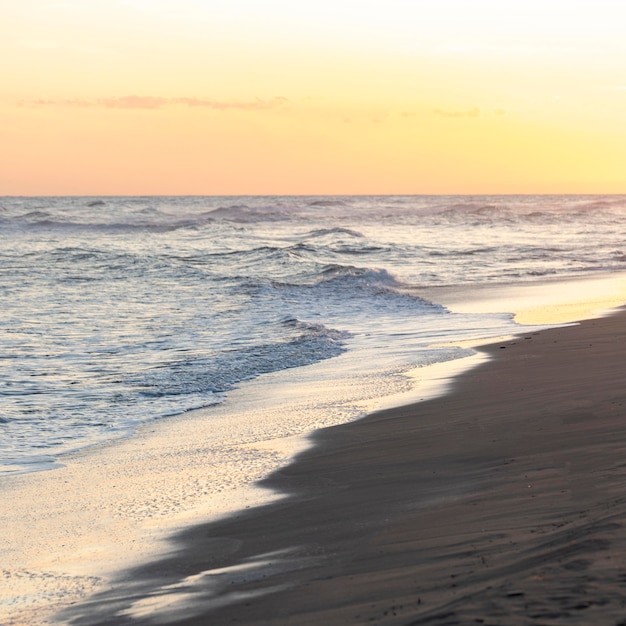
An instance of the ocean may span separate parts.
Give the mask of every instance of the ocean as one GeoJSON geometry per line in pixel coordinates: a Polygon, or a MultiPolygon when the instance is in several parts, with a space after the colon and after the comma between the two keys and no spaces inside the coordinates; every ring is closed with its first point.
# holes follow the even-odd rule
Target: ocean
{"type": "MultiPolygon", "coordinates": [[[[276,386],[282,374],[318,364],[311,377],[354,376],[349,402],[343,402],[339,420],[354,419],[363,413],[361,399],[382,398],[410,388],[414,383],[404,374],[414,368],[466,358],[472,350],[454,344],[519,332],[510,310],[487,313],[456,313],[422,293],[501,284],[526,284],[553,278],[589,276],[626,269],[626,196],[407,196],[267,197],[0,197],[0,366],[0,474],[55,468],[69,452],[128,436],[142,424],[202,407],[221,407],[237,413],[233,392],[255,382],[255,393],[262,393],[265,376],[276,386]]],[[[335,409],[318,393],[311,426],[335,409]]]]}

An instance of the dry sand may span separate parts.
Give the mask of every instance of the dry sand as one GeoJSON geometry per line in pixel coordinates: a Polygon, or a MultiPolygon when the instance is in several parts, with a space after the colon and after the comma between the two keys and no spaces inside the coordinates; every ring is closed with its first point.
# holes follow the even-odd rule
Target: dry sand
{"type": "Polygon", "coordinates": [[[271,625],[367,624],[626,624],[626,312],[572,326],[528,334],[483,348],[492,358],[458,378],[450,394],[421,403],[378,412],[362,420],[316,431],[315,446],[265,481],[265,485],[288,493],[291,497],[243,512],[224,520],[187,529],[178,536],[175,549],[165,558],[126,572],[114,590],[91,599],[63,615],[74,624],[266,624],[271,625]]]}

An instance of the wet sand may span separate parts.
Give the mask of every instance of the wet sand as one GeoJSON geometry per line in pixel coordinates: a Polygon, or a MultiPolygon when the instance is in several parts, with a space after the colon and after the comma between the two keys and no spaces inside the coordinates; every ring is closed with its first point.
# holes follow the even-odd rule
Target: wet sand
{"type": "Polygon", "coordinates": [[[482,348],[492,359],[459,377],[448,395],[408,406],[378,412],[360,421],[319,430],[314,434],[315,446],[264,482],[267,486],[290,494],[286,499],[238,513],[231,518],[183,530],[168,556],[124,573],[112,590],[73,607],[61,616],[71,624],[318,624],[626,624],[626,311],[573,326],[524,335],[482,348]]]}

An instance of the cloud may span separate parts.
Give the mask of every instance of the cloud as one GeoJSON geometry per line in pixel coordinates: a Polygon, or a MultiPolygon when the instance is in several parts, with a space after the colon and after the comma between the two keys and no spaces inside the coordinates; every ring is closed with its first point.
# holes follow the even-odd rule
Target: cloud
{"type": "Polygon", "coordinates": [[[480,116],[480,110],[477,108],[472,108],[472,109],[460,111],[450,111],[438,109],[434,110],[433,114],[441,117],[450,118],[459,118],[468,117],[472,118],[480,116]]]}
{"type": "Polygon", "coordinates": [[[204,107],[217,110],[239,109],[246,110],[259,110],[276,108],[286,105],[289,101],[287,98],[280,96],[267,100],[263,100],[258,98],[253,101],[244,102],[238,101],[218,101],[206,99],[192,98],[179,98],[174,101],[175,104],[184,104],[191,107],[204,107]]]}
{"type": "Polygon", "coordinates": [[[222,111],[231,110],[266,110],[280,108],[290,101],[284,97],[275,97],[265,100],[258,98],[247,101],[230,101],[191,97],[166,98],[155,96],[145,96],[129,95],[131,96],[101,98],[95,99],[38,99],[20,102],[22,106],[38,107],[49,106],[58,106],[88,108],[122,109],[145,110],[153,110],[173,106],[184,106],[222,111]]]}
{"type": "Polygon", "coordinates": [[[96,99],[91,106],[113,109],[157,109],[169,105],[169,99],[160,97],[131,95],[131,96],[96,99]]]}

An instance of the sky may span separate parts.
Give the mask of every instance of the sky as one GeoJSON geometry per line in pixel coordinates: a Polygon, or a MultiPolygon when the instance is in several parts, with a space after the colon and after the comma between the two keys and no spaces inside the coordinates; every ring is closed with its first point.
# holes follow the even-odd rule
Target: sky
{"type": "Polygon", "coordinates": [[[626,193],[626,2],[613,0],[125,0],[0,0],[0,195],[162,195],[626,193]]]}

